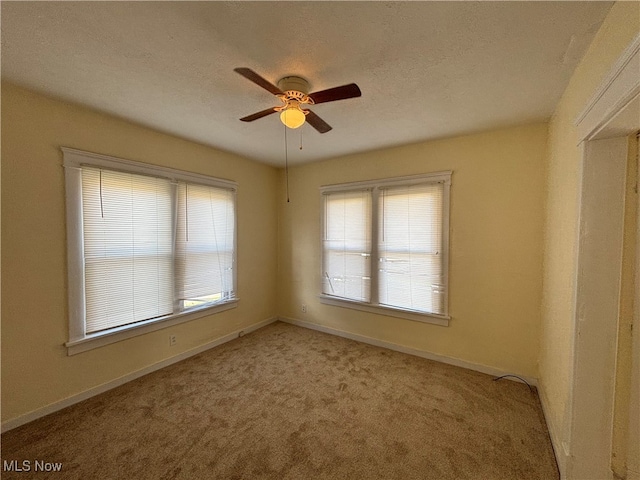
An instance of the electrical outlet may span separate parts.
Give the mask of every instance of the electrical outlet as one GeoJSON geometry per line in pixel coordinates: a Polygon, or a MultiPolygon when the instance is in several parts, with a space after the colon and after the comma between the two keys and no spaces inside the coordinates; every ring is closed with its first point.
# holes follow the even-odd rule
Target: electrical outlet
{"type": "Polygon", "coordinates": [[[177,341],[176,335],[170,335],[169,338],[169,345],[172,346],[176,345],[177,341]]]}
{"type": "Polygon", "coordinates": [[[304,303],[301,307],[302,313],[307,313],[307,307],[304,303]]]}

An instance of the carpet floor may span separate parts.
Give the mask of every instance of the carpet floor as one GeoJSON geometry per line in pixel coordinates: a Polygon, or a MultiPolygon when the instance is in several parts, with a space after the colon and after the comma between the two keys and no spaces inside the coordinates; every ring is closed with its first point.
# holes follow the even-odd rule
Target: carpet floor
{"type": "Polygon", "coordinates": [[[48,478],[79,479],[301,479],[398,479],[557,480],[559,476],[537,394],[525,385],[507,380],[494,381],[491,376],[279,322],[1,435],[3,465],[12,460],[28,460],[32,470],[26,474],[4,470],[2,479],[48,478]],[[35,472],[35,460],[62,464],[61,473],[35,472]]]}

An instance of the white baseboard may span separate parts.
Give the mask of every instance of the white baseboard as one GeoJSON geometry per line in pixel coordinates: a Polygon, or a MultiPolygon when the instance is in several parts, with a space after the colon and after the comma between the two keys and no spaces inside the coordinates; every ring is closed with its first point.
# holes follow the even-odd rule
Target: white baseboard
{"type": "Polygon", "coordinates": [[[230,341],[268,325],[278,320],[278,317],[272,317],[239,330],[230,333],[197,347],[151,365],[108,382],[46,406],[2,423],[0,431],[3,433],[17,427],[102,393],[153,372],[230,341]]]}
{"type": "Polygon", "coordinates": [[[549,414],[549,402],[547,394],[543,384],[542,383],[538,385],[538,391],[543,413],[550,436],[553,449],[556,460],[560,473],[561,480],[565,480],[567,478],[566,474],[567,458],[569,456],[568,445],[564,442],[562,440],[561,432],[558,426],[553,422],[552,418],[549,414]]]}
{"type": "MultiPolygon", "coordinates": [[[[510,375],[512,373],[488,366],[474,363],[455,358],[432,353],[369,337],[301,320],[285,317],[277,317],[280,321],[338,336],[350,339],[404,353],[451,365],[468,369],[494,376],[510,375]]],[[[535,378],[522,375],[517,375],[533,386],[537,386],[537,379],[535,378]]],[[[512,376],[504,379],[515,380],[512,376]]]]}

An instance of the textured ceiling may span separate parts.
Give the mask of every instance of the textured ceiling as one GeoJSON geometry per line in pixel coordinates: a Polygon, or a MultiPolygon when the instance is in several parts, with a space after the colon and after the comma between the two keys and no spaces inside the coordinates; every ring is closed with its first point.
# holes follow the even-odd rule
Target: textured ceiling
{"type": "Polygon", "coordinates": [[[284,128],[275,114],[248,124],[238,118],[280,104],[274,96],[233,72],[234,67],[249,67],[273,83],[286,75],[305,77],[314,91],[354,82],[361,87],[362,97],[312,107],[334,130],[321,135],[307,125],[288,132],[290,165],[361,151],[543,120],[550,116],[571,75],[612,3],[609,2],[3,2],[2,7],[2,76],[11,82],[172,134],[274,165],[284,164],[284,128]],[[304,149],[299,150],[301,131],[304,149]]]}

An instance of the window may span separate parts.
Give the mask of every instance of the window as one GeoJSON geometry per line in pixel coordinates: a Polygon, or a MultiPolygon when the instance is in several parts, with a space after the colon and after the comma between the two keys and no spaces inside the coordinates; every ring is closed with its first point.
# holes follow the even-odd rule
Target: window
{"type": "Polygon", "coordinates": [[[325,208],[324,267],[325,283],[324,292],[340,297],[363,302],[370,302],[370,289],[371,221],[371,195],[367,190],[355,191],[337,192],[325,195],[325,208]]]}
{"type": "Polygon", "coordinates": [[[178,302],[178,309],[183,310],[216,302],[232,299],[234,294],[234,278],[233,273],[235,232],[234,199],[234,192],[216,187],[180,182],[178,186],[178,211],[176,253],[176,262],[178,302]]]}
{"type": "Polygon", "coordinates": [[[69,273],[70,338],[67,344],[70,354],[208,314],[235,306],[235,183],[199,175],[63,148],[66,181],[69,273]]]}
{"type": "Polygon", "coordinates": [[[380,312],[391,315],[439,324],[447,324],[448,242],[448,207],[451,172],[322,187],[324,212],[322,289],[321,302],[330,304],[380,312]]]}
{"type": "Polygon", "coordinates": [[[83,167],[81,171],[82,179],[83,247],[86,333],[90,334],[133,323],[173,314],[173,254],[171,225],[172,209],[172,188],[170,180],[95,168],[83,167]]]}

